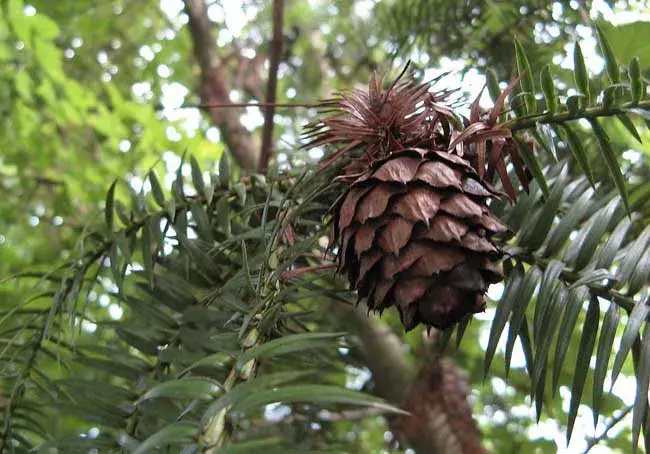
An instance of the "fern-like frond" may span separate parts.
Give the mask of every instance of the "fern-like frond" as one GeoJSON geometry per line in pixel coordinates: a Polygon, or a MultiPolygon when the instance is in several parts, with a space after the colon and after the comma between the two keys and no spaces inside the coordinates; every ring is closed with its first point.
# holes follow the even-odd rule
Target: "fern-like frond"
{"type": "MultiPolygon", "coordinates": [[[[647,218],[641,215],[650,202],[650,194],[643,185],[630,188],[630,216],[621,197],[611,185],[597,185],[594,189],[586,177],[575,178],[569,175],[567,163],[563,160],[546,168],[544,174],[549,186],[549,195],[545,198],[537,182],[533,184],[529,193],[521,194],[518,203],[513,207],[503,204],[495,208],[516,234],[504,243],[503,250],[506,256],[507,285],[495,313],[486,354],[485,369],[487,374],[501,338],[505,336],[505,356],[508,369],[517,340],[522,345],[531,381],[531,391],[539,417],[545,398],[556,393],[560,384],[566,379],[565,359],[570,349],[577,349],[577,361],[572,367],[571,390],[572,398],[568,418],[569,438],[580,402],[586,401],[591,405],[596,421],[603,400],[609,398],[604,379],[610,371],[614,382],[631,350],[635,355],[634,368],[638,382],[637,396],[647,395],[649,372],[641,366],[642,348],[650,290],[650,230],[647,226],[647,218]],[[628,316],[620,345],[614,346],[619,321],[628,316]],[[589,375],[593,381],[593,396],[582,396],[589,375]],[[592,355],[596,357],[595,370],[590,367],[592,355]],[[611,352],[617,353],[612,367],[611,352]]],[[[634,409],[635,419],[647,411],[646,399],[639,399],[634,409]]],[[[637,438],[641,426],[635,425],[637,438]]]]}
{"type": "MultiPolygon", "coordinates": [[[[50,446],[76,453],[92,447],[145,453],[168,445],[210,453],[228,445],[245,447],[248,442],[265,449],[270,440],[246,425],[242,415],[255,415],[272,402],[318,406],[362,405],[389,412],[398,411],[373,396],[347,389],[334,378],[342,367],[331,358],[344,343],[343,333],[310,332],[307,326],[314,315],[303,306],[306,296],[302,294],[291,302],[279,288],[296,266],[307,265],[316,253],[323,254],[317,240],[323,227],[312,220],[321,218],[325,208],[317,199],[321,191],[302,176],[289,176],[269,184],[259,176],[233,182],[226,156],[221,162],[219,177],[205,182],[198,162],[191,160],[193,196],[179,171],[170,197],[160,187],[154,172],[149,173],[153,201],[143,193],[131,194],[132,208],[122,206],[119,183],[113,184],[107,194],[104,222],[86,239],[84,259],[70,271],[60,292],[40,294],[42,311],[25,311],[20,317],[34,317],[35,323],[25,323],[24,318],[6,317],[12,329],[21,324],[19,342],[0,356],[9,360],[12,353],[23,355],[27,365],[5,381],[15,389],[5,417],[6,450],[50,446]],[[43,429],[36,437],[24,435],[20,409],[37,401],[42,393],[48,393],[45,408],[55,408],[59,415],[76,421],[83,427],[97,427],[102,435],[92,441],[65,433],[51,436],[43,429]],[[122,307],[123,317],[109,317],[90,301],[80,306],[79,302],[94,289],[102,295],[104,305],[122,307]],[[35,358],[46,355],[51,344],[57,345],[47,358],[65,368],[57,373],[37,373],[35,358]],[[48,385],[42,391],[34,384],[43,377],[48,385]],[[23,400],[25,386],[35,389],[23,400]]],[[[291,443],[275,440],[271,444],[284,453],[291,443]]],[[[38,430],[38,417],[25,426],[27,431],[38,430]]]]}

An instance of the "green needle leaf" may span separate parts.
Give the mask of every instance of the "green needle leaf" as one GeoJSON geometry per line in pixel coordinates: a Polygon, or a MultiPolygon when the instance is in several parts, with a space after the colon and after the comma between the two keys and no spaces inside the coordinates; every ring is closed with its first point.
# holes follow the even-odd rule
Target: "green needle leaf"
{"type": "Polygon", "coordinates": [[[574,75],[577,88],[585,97],[585,107],[589,105],[590,103],[589,78],[584,59],[580,46],[577,42],[574,47],[574,75]]]}
{"type": "Polygon", "coordinates": [[[646,301],[642,301],[637,303],[630,314],[622,336],[620,344],[615,358],[611,376],[612,377],[611,382],[613,386],[623,366],[623,364],[633,344],[639,333],[641,325],[644,321],[650,312],[650,307],[646,301]]]}
{"type": "Polygon", "coordinates": [[[609,361],[620,316],[620,310],[616,302],[612,302],[604,318],[597,350],[593,389],[593,405],[594,426],[596,426],[598,419],[605,378],[609,361]]]}
{"type": "Polygon", "coordinates": [[[109,189],[106,197],[105,204],[105,221],[108,228],[112,233],[114,221],[114,208],[115,190],[118,180],[114,180],[109,189]]]}
{"type": "Polygon", "coordinates": [[[524,96],[527,113],[535,113],[537,110],[537,106],[535,96],[535,91],[533,75],[531,70],[529,61],[526,55],[523,47],[519,41],[515,39],[516,62],[517,62],[518,73],[521,77],[521,87],[526,96],[524,96]]]}
{"type": "Polygon", "coordinates": [[[554,81],[550,71],[550,65],[546,64],[542,70],[540,76],[540,81],[542,89],[545,99],[546,103],[547,111],[552,114],[557,110],[558,101],[557,94],[554,81]]]}
{"type": "Polygon", "coordinates": [[[622,174],[614,152],[610,144],[610,140],[603,128],[600,125],[596,119],[588,119],[597,138],[608,169],[621,196],[627,213],[631,214],[627,192],[625,184],[625,180],[622,174]]]}
{"type": "Polygon", "coordinates": [[[567,429],[567,445],[570,440],[582,395],[587,374],[589,370],[590,361],[593,351],[598,329],[599,319],[599,306],[597,297],[591,296],[583,329],[576,363],[571,392],[571,397],[567,429]]]}
{"type": "Polygon", "coordinates": [[[164,195],[158,179],[154,171],[152,169],[148,175],[151,186],[151,188],[154,199],[159,206],[164,209],[166,208],[164,195]]]}
{"type": "Polygon", "coordinates": [[[611,82],[615,84],[620,81],[620,70],[614,54],[613,50],[604,33],[602,29],[599,25],[596,25],[597,36],[602,53],[606,63],[607,72],[611,82]]]}

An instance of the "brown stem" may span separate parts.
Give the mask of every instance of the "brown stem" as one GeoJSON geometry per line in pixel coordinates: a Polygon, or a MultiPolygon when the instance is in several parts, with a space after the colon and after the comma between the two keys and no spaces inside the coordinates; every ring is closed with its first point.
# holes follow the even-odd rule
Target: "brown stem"
{"type": "MultiPolygon", "coordinates": [[[[224,62],[217,54],[216,42],[213,33],[213,25],[208,18],[205,0],[184,0],[185,10],[189,19],[189,28],[193,42],[193,51],[201,72],[201,81],[200,88],[202,103],[209,104],[229,103],[231,88],[224,62]]],[[[224,142],[238,164],[245,169],[256,169],[258,161],[258,149],[252,136],[241,123],[239,114],[231,109],[209,109],[209,113],[212,121],[221,131],[224,142]]]]}
{"type": "Polygon", "coordinates": [[[276,100],[277,78],[280,57],[282,52],[282,36],[283,20],[284,0],[274,0],[273,5],[273,36],[271,44],[269,73],[266,96],[266,102],[269,106],[266,110],[264,115],[265,119],[262,137],[261,156],[260,158],[259,169],[264,172],[268,167],[271,157],[271,150],[273,135],[274,111],[274,104],[276,100]]]}
{"type": "Polygon", "coordinates": [[[327,264],[323,264],[311,266],[304,267],[293,270],[288,271],[282,274],[281,279],[282,282],[286,282],[302,275],[310,272],[322,270],[329,269],[336,267],[336,265],[332,263],[327,264]]]}

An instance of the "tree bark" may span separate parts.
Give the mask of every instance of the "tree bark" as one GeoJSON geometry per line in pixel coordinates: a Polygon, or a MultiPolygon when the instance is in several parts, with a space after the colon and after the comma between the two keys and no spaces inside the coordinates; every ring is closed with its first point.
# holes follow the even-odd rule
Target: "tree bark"
{"type": "MultiPolygon", "coordinates": [[[[201,73],[199,90],[202,98],[202,104],[230,103],[231,84],[224,63],[218,56],[216,43],[213,33],[213,25],[208,18],[205,0],[184,0],[185,10],[189,18],[189,27],[193,42],[193,51],[201,73]]],[[[259,149],[254,138],[244,127],[240,121],[240,116],[236,109],[220,109],[212,108],[208,110],[212,121],[220,130],[225,144],[238,164],[243,168],[252,170],[258,168],[259,158],[259,149]]]]}
{"type": "Polygon", "coordinates": [[[373,376],[375,394],[409,412],[406,416],[389,417],[388,422],[392,432],[399,440],[404,441],[419,454],[483,454],[488,453],[482,446],[480,433],[473,419],[471,409],[467,401],[469,387],[464,372],[450,359],[441,357],[435,345],[431,349],[423,367],[418,371],[407,361],[403,352],[403,341],[386,325],[374,321],[359,310],[353,310],[355,321],[359,328],[360,338],[365,361],[373,376]]]}

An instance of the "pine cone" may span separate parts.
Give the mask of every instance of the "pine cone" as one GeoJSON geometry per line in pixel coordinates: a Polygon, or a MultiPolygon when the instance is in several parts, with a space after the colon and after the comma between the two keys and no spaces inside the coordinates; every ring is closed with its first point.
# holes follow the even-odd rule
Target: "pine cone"
{"type": "MultiPolygon", "coordinates": [[[[430,93],[428,84],[399,83],[399,78],[385,92],[373,74],[368,91],[355,90],[325,104],[335,114],[307,128],[311,141],[307,147],[335,144],[345,145],[325,161],[324,168],[335,162],[344,162],[338,179],[347,186],[334,206],[333,240],[339,247],[336,260],[339,272],[347,274],[351,287],[357,290],[360,298],[367,298],[368,308],[380,311],[393,305],[397,307],[403,324],[408,331],[420,323],[443,329],[485,308],[484,295],[489,285],[503,279],[497,262],[500,255],[490,237],[506,229],[489,210],[488,200],[501,194],[486,181],[497,173],[509,197],[514,200],[515,192],[507,174],[504,156],[509,154],[518,176],[526,188],[525,171],[509,130],[497,124],[505,93],[490,112],[482,112],[475,100],[469,119],[464,119],[464,127],[450,107],[440,104],[447,94],[430,93]]],[[[512,90],[515,80],[505,92],[512,90]]]]}
{"type": "Polygon", "coordinates": [[[421,322],[444,330],[468,314],[484,310],[483,296],[489,284],[498,282],[503,278],[494,261],[500,256],[490,237],[505,228],[487,207],[486,200],[497,193],[480,179],[472,167],[463,158],[444,152],[414,148],[394,152],[387,158],[374,162],[370,171],[355,180],[335,208],[335,237],[340,238],[339,271],[347,273],[349,281],[360,297],[366,297],[369,308],[380,311],[395,304],[407,331],[421,322]]]}

